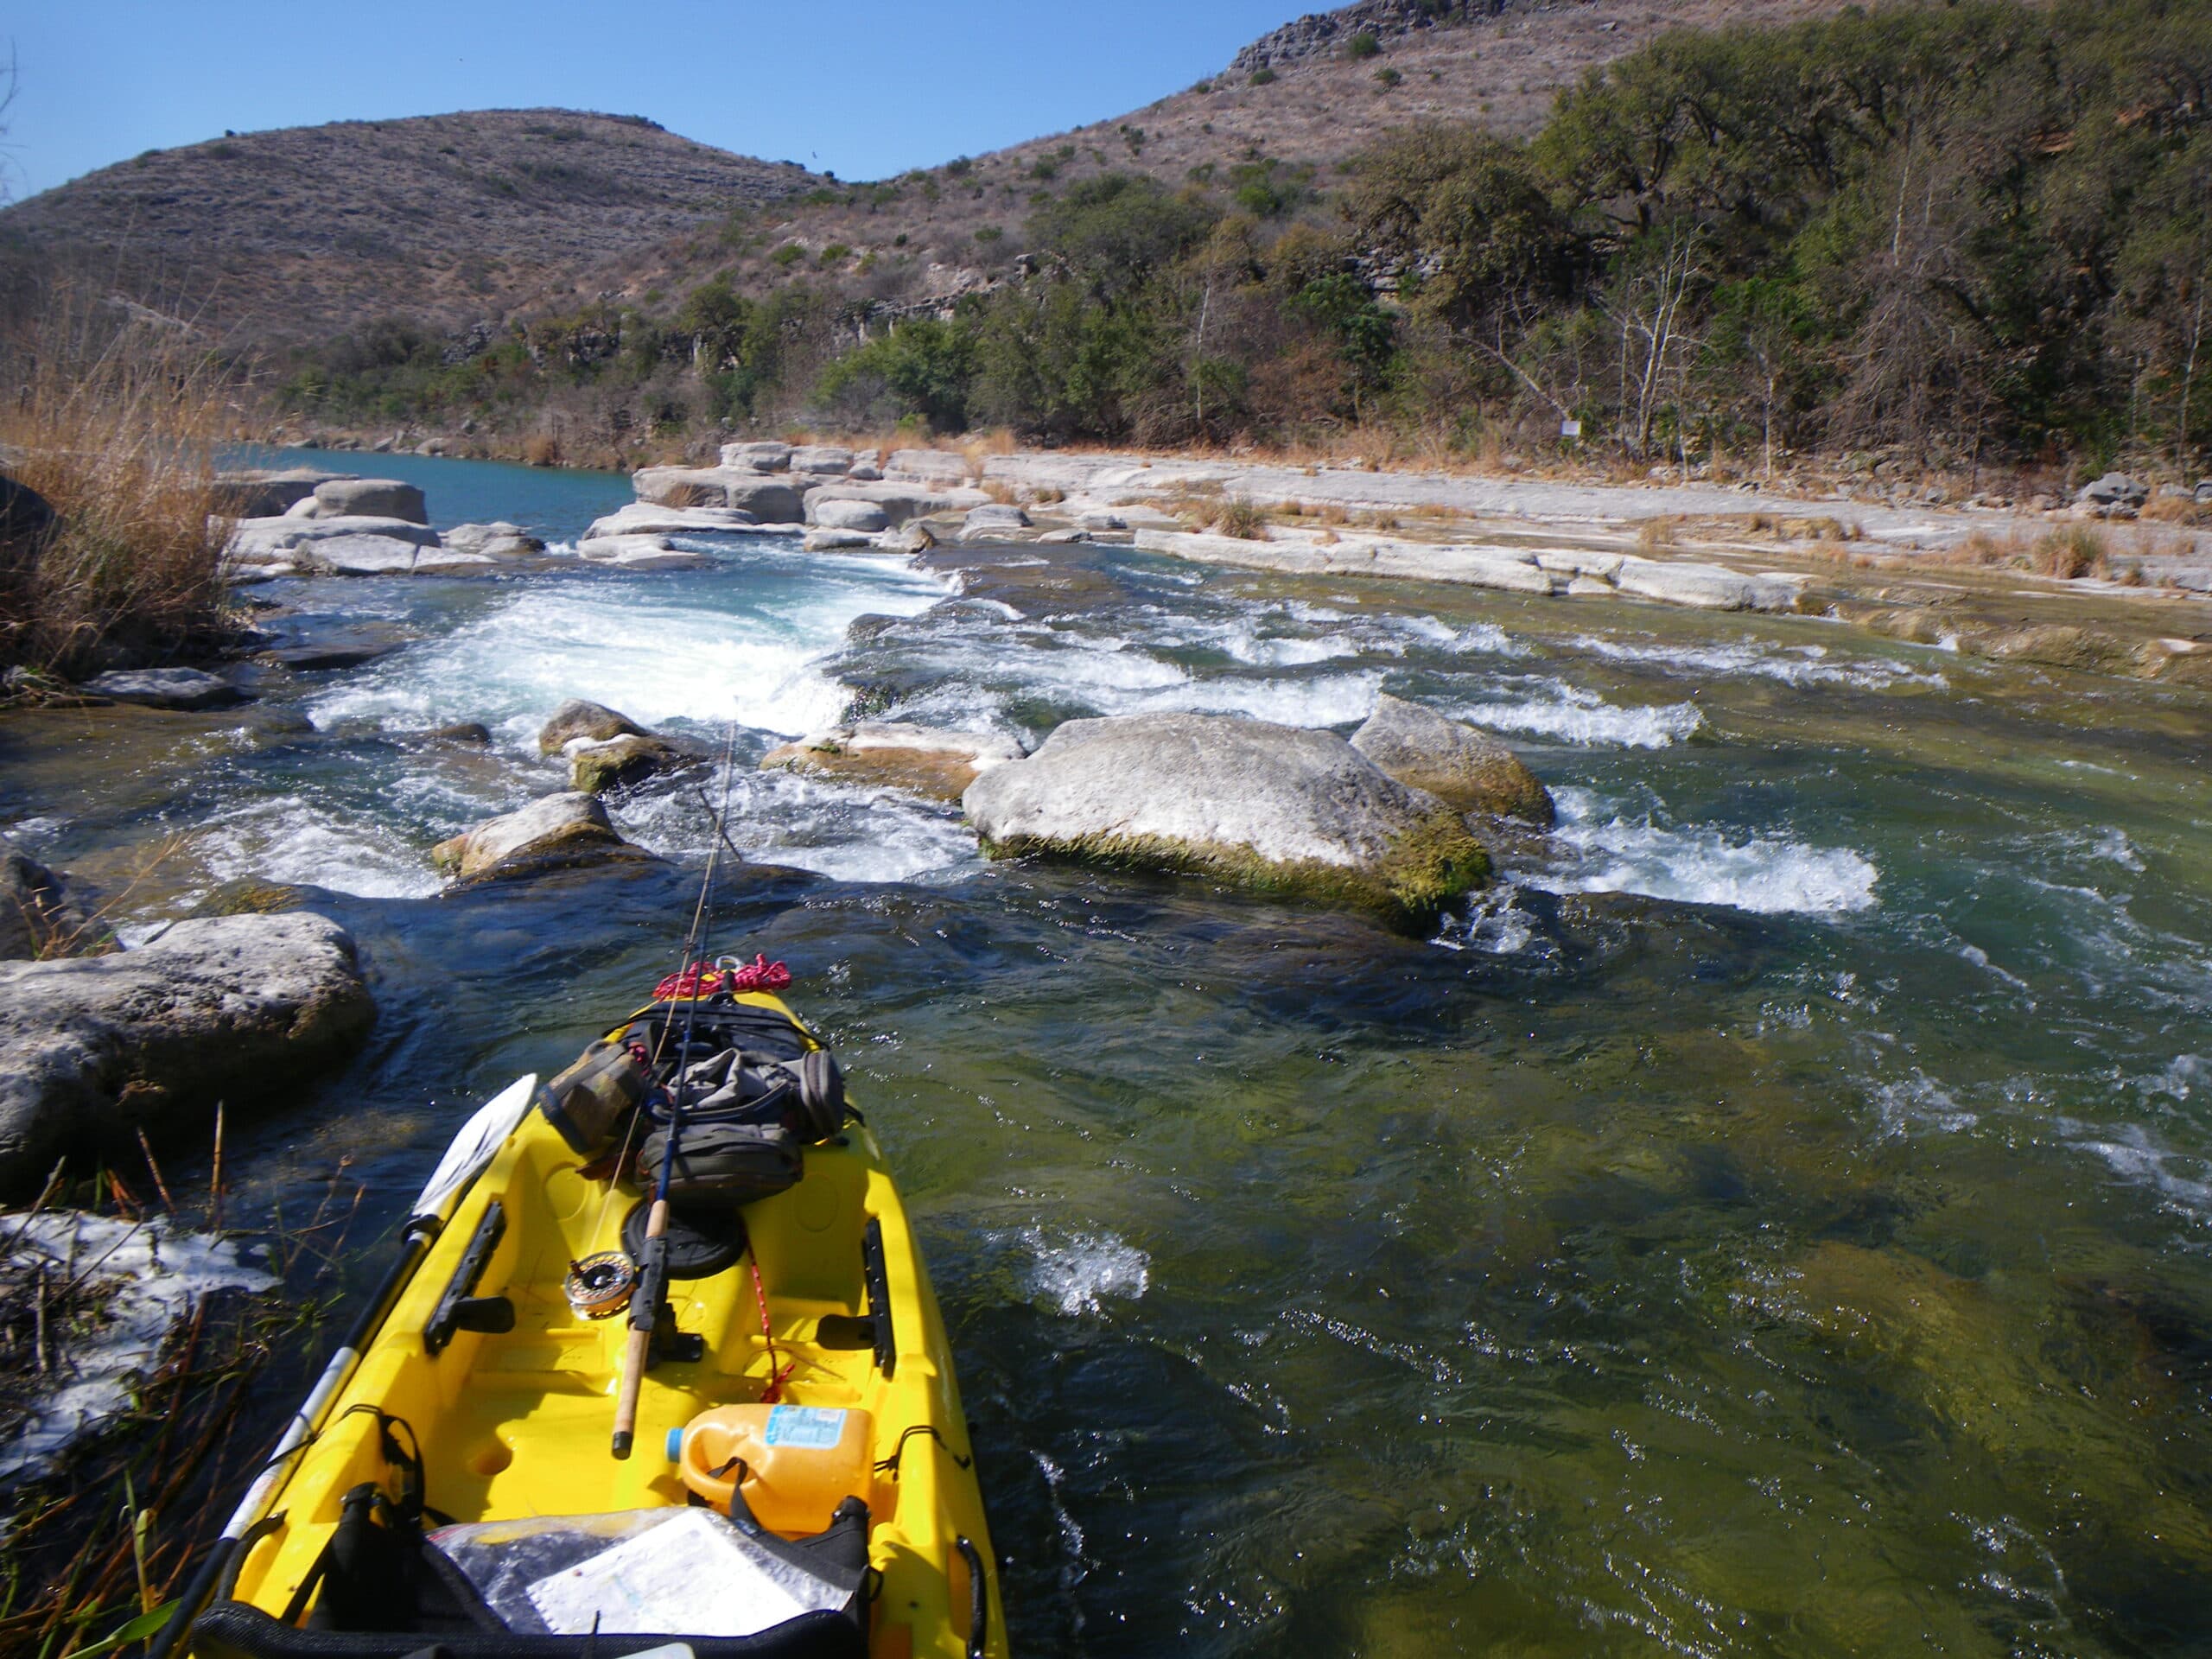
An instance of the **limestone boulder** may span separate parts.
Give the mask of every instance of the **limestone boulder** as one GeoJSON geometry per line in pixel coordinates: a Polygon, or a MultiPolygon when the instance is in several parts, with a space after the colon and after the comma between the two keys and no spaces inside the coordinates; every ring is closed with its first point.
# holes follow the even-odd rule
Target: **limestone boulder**
{"type": "Polygon", "coordinates": [[[794,473],[839,475],[848,473],[855,462],[854,454],[850,449],[836,446],[809,445],[796,447],[790,453],[787,467],[794,473]]]}
{"type": "Polygon", "coordinates": [[[310,468],[291,469],[241,469],[219,473],[214,480],[213,508],[218,514],[232,518],[251,518],[281,516],[303,499],[312,500],[320,485],[343,480],[352,476],[310,468]]]}
{"type": "Polygon", "coordinates": [[[662,506],[732,508],[746,512],[762,523],[796,524],[803,521],[804,507],[799,491],[787,480],[767,476],[749,468],[648,467],[633,474],[633,486],[641,501],[662,506]]]}
{"type": "Polygon", "coordinates": [[[817,526],[809,528],[803,536],[802,547],[804,551],[856,551],[874,550],[879,545],[879,537],[867,532],[817,526]]]}
{"type": "Polygon", "coordinates": [[[833,498],[810,501],[807,511],[812,522],[820,527],[874,534],[890,528],[890,518],[882,506],[875,502],[833,498]]]}
{"type": "Polygon", "coordinates": [[[1031,526],[1031,521],[1026,512],[1019,506],[1008,504],[987,503],[972,508],[965,516],[961,532],[962,541],[988,540],[1031,526]]]}
{"type": "Polygon", "coordinates": [[[766,474],[789,471],[792,465],[793,447],[787,443],[768,441],[729,443],[721,447],[720,454],[722,467],[766,474]]]}
{"type": "Polygon", "coordinates": [[[1024,753],[1014,741],[1000,734],[934,728],[906,722],[860,722],[829,728],[771,751],[760,762],[762,768],[820,774],[854,783],[894,787],[948,801],[958,801],[976,778],[995,766],[1021,760],[1024,753]]]}
{"type": "Polygon", "coordinates": [[[313,493],[321,516],[391,518],[417,524],[429,524],[424,494],[419,487],[397,480],[350,478],[327,480],[316,486],[313,493]]]}
{"type": "Polygon", "coordinates": [[[634,501],[594,522],[586,531],[587,540],[628,535],[664,535],[741,532],[755,528],[760,523],[751,513],[728,508],[676,508],[634,501]]]}
{"type": "Polygon", "coordinates": [[[1384,694],[1378,696],[1373,713],[1351,740],[1351,746],[1399,783],[1430,793],[1456,810],[1516,818],[1547,828],[1555,821],[1555,805],[1548,790],[1510,748],[1490,734],[1443,716],[1418,704],[1384,694]]]}
{"type": "Polygon", "coordinates": [[[508,522],[498,521],[487,524],[464,524],[447,531],[442,537],[443,546],[450,552],[478,555],[496,560],[532,556],[546,550],[543,540],[508,522]]]}
{"type": "Polygon", "coordinates": [[[935,490],[901,481],[874,482],[843,479],[810,487],[804,501],[809,513],[817,514],[830,501],[871,503],[880,509],[893,526],[934,514],[960,512],[988,504],[988,498],[980,491],[966,489],[935,490]]]}
{"type": "Polygon", "coordinates": [[[2145,484],[2122,473],[2110,472],[2083,486],[2075,495],[2076,503],[2103,508],[2139,509],[2148,499],[2149,490],[2145,484]]]}
{"type": "Polygon", "coordinates": [[[141,1129],[157,1141],[200,1130],[219,1101],[235,1109],[296,1086],[353,1046],[373,1022],[374,1005],[361,976],[353,942],[342,927],[317,915],[298,912],[182,920],[140,949],[73,960],[0,963],[0,1188],[19,1192],[36,1187],[60,1154],[132,1146],[141,1129]]]}
{"type": "Polygon", "coordinates": [[[561,869],[596,864],[649,860],[653,855],[624,840],[613,828],[599,800],[592,794],[570,791],[542,798],[517,810],[487,821],[435,847],[432,856],[438,868],[456,883],[521,878],[561,869]]]}
{"type": "Polygon", "coordinates": [[[173,710],[194,711],[230,706],[246,700],[246,693],[216,675],[195,669],[175,667],[111,671],[84,683],[83,690],[111,701],[173,710]]]}
{"type": "Polygon", "coordinates": [[[613,709],[581,698],[564,701],[540,729],[537,741],[540,753],[553,755],[575,742],[605,743],[624,736],[652,736],[648,731],[613,709]]]}
{"type": "Polygon", "coordinates": [[[1660,561],[1625,556],[1611,578],[1618,592],[1688,607],[1725,611],[1788,612],[1796,609],[1798,590],[1795,584],[1777,578],[1743,574],[1716,564],[1684,561],[1660,561]]]}
{"type": "Polygon", "coordinates": [[[957,453],[924,449],[906,449],[893,452],[884,469],[886,479],[912,480],[943,488],[958,487],[969,484],[972,475],[970,465],[964,456],[957,453]]]}
{"type": "Polygon", "coordinates": [[[1134,864],[1203,874],[1278,894],[1359,906],[1407,930],[1427,930],[1452,902],[1489,880],[1490,859],[1458,814],[1431,794],[1401,785],[1337,734],[1234,717],[1174,714],[1071,721],[1060,725],[1030,758],[986,770],[963,792],[963,807],[992,856],[1042,852],[1110,865],[1134,864]]]}

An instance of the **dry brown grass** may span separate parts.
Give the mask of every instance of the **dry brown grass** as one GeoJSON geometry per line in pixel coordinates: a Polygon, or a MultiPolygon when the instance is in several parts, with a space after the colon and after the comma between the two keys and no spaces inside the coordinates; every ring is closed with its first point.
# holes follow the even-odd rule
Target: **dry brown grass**
{"type": "Polygon", "coordinates": [[[1258,540],[1266,538],[1268,520],[1264,510],[1249,499],[1239,497],[1230,497],[1223,501],[1213,521],[1213,526],[1219,534],[1239,538],[1258,540]]]}
{"type": "Polygon", "coordinates": [[[2148,500],[2140,510],[2139,516],[2142,519],[2158,523],[2186,526],[2212,524],[2212,509],[2198,504],[2191,497],[2159,494],[2148,500]]]}
{"type": "Polygon", "coordinates": [[[1676,545],[1679,521],[1673,516],[1661,516],[1643,520],[1637,527],[1636,540],[1637,546],[1648,549],[1668,549],[1676,545]]]}
{"type": "Polygon", "coordinates": [[[2109,550],[2102,536],[2087,526],[2076,524],[2055,530],[2040,539],[2031,551],[2030,568],[2037,573],[2069,581],[2110,572],[2109,550]]]}
{"type": "Polygon", "coordinates": [[[12,475],[43,497],[60,517],[57,529],[0,550],[0,661],[72,676],[117,663],[160,661],[207,648],[224,632],[220,550],[228,526],[214,519],[216,451],[234,433],[233,386],[186,325],[146,313],[85,308],[61,295],[0,345],[12,391],[0,404],[0,445],[12,475]]]}
{"type": "Polygon", "coordinates": [[[541,430],[530,434],[524,438],[522,448],[523,458],[526,465],[537,467],[552,467],[563,465],[563,451],[559,437],[553,433],[541,430]]]}

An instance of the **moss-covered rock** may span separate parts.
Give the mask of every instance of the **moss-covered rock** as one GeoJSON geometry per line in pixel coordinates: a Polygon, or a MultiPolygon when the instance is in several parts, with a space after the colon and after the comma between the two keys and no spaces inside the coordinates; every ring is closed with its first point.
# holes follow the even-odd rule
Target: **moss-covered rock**
{"type": "Polygon", "coordinates": [[[595,795],[632,787],[657,775],[704,765],[703,758],[652,734],[627,734],[601,743],[578,747],[570,753],[570,779],[572,789],[595,795]]]}
{"type": "Polygon", "coordinates": [[[1103,865],[1195,873],[1264,893],[1364,909],[1409,931],[1429,929],[1446,906],[1489,879],[1489,857],[1459,815],[1430,795],[1397,783],[1337,734],[1227,717],[1171,714],[1071,721],[1060,726],[1031,758],[985,771],[966,791],[963,804],[990,856],[1043,853],[1103,865]]]}
{"type": "Polygon", "coordinates": [[[1548,791],[1510,748],[1491,734],[1405,700],[1381,694],[1369,719],[1351,739],[1351,745],[1389,775],[1409,787],[1427,791],[1457,810],[1516,818],[1548,828],[1555,820],[1555,805],[1548,791]]]}

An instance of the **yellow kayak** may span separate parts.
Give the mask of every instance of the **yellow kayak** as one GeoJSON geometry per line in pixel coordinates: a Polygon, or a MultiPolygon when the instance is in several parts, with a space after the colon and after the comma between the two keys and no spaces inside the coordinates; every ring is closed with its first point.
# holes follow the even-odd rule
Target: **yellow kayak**
{"type": "Polygon", "coordinates": [[[456,1659],[786,1656],[1004,1656],[1006,1645],[993,1556],[943,1321],[880,1144],[844,1097],[829,1055],[772,994],[723,990],[708,1001],[659,1001],[543,1089],[527,1077],[478,1113],[417,1206],[409,1255],[378,1298],[375,1324],[340,1353],[235,1518],[157,1654],[188,1650],[213,1659],[347,1659],[442,1649],[456,1659]],[[659,1143],[679,1067],[688,1092],[664,1237],[649,1243],[659,1143]],[[651,1355],[635,1388],[634,1450],[613,1449],[625,1355],[633,1342],[651,1355]],[[655,1248],[668,1268],[658,1319],[642,1317],[639,1268],[655,1248]]]}

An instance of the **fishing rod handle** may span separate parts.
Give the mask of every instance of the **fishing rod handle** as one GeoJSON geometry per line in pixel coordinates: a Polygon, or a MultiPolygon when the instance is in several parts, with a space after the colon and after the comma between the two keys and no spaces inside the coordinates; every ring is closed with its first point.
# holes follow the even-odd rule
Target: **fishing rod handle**
{"type": "Polygon", "coordinates": [[[651,1329],[631,1329],[621,1372],[616,1407],[612,1446],[613,1456],[618,1459],[627,1459],[633,1442],[642,1379],[652,1337],[651,1329]]]}

